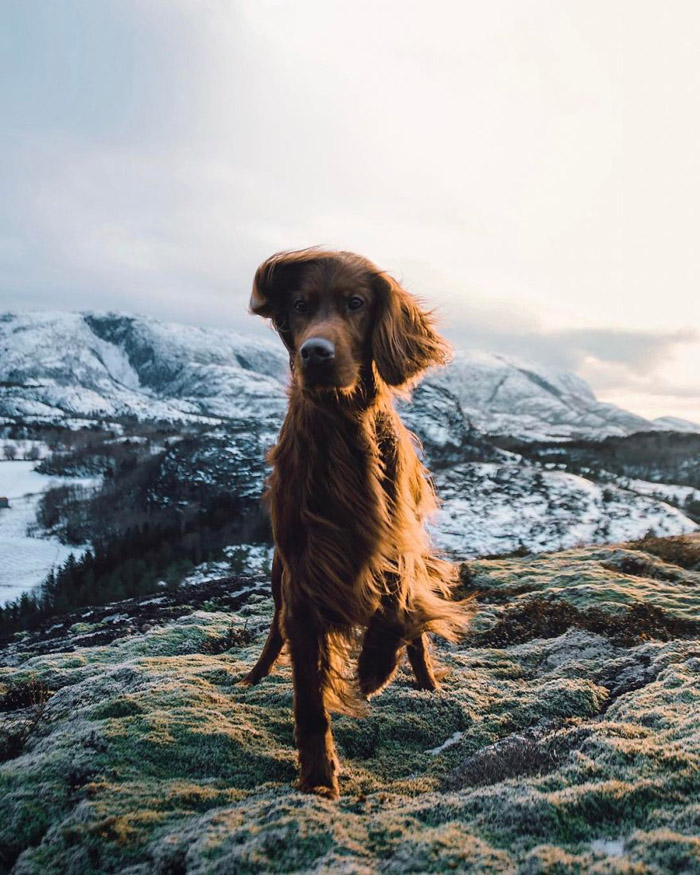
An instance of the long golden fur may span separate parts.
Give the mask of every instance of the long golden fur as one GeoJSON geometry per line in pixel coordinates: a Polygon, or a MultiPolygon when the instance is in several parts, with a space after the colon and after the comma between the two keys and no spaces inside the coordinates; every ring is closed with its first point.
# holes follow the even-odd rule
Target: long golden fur
{"type": "Polygon", "coordinates": [[[272,584],[276,610],[265,647],[247,682],[256,683],[269,673],[285,641],[288,645],[294,674],[296,739],[299,749],[301,789],[336,798],[338,764],[331,734],[329,710],[357,711],[358,701],[379,691],[393,677],[405,646],[420,689],[436,689],[437,681],[425,639],[429,631],[454,641],[466,627],[471,608],[449,600],[454,580],[452,567],[433,553],[423,520],[435,507],[435,496],[426,471],[417,454],[417,441],[397,417],[392,394],[405,389],[428,367],[446,363],[450,348],[435,330],[432,318],[397,282],[366,259],[352,253],[309,249],[275,254],[257,269],[251,299],[251,311],[271,319],[289,352],[292,372],[288,410],[278,441],[268,456],[272,466],[267,493],[275,544],[272,584]],[[357,679],[347,679],[347,657],[361,633],[357,679]]]}

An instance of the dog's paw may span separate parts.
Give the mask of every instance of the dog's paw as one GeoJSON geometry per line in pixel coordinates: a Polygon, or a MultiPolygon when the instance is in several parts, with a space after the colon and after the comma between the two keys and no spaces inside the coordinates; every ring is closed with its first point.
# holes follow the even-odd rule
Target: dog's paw
{"type": "Polygon", "coordinates": [[[300,776],[295,786],[302,792],[310,793],[331,799],[338,799],[339,793],[338,776],[340,772],[340,762],[334,750],[332,750],[328,759],[318,762],[315,766],[302,769],[300,776]]]}
{"type": "Polygon", "coordinates": [[[441,689],[441,685],[435,678],[425,677],[415,681],[414,685],[416,690],[423,691],[436,691],[441,689]]]}
{"type": "Polygon", "coordinates": [[[379,693],[391,682],[396,673],[396,667],[394,667],[388,675],[386,673],[366,675],[361,675],[358,679],[358,684],[361,695],[366,699],[379,693]]]}
{"type": "Polygon", "coordinates": [[[338,799],[340,794],[337,781],[333,781],[330,785],[309,783],[305,781],[299,780],[296,785],[297,789],[302,792],[316,795],[333,801],[338,799]]]}
{"type": "Polygon", "coordinates": [[[296,784],[296,788],[302,792],[309,793],[333,800],[339,799],[339,787],[337,778],[338,764],[336,760],[332,765],[330,770],[324,774],[317,772],[301,776],[296,784]]]}

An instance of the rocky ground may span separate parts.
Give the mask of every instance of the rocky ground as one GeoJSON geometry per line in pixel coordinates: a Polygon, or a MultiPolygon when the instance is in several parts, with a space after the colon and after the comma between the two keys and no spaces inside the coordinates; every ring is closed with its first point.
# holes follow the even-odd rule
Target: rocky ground
{"type": "Polygon", "coordinates": [[[371,703],[367,719],[335,718],[335,733],[344,768],[339,803],[297,793],[292,786],[296,770],[291,718],[292,692],[289,665],[283,665],[259,687],[245,689],[237,684],[260,650],[271,604],[260,576],[228,578],[162,596],[86,610],[8,644],[0,653],[0,870],[16,873],[119,873],[390,872],[700,872],[700,535],[477,562],[462,566],[462,591],[476,592],[480,610],[465,642],[456,646],[437,646],[439,659],[451,670],[439,694],[414,691],[407,671],[371,703]]]}

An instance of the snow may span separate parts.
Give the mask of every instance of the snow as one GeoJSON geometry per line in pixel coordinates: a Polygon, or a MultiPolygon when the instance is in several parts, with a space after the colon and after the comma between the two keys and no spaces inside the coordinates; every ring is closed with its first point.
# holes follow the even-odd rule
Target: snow
{"type": "Polygon", "coordinates": [[[463,732],[459,731],[456,731],[444,742],[440,745],[434,748],[425,750],[425,753],[434,756],[438,755],[443,751],[453,746],[459,742],[463,736],[463,732]]]}
{"type": "Polygon", "coordinates": [[[663,502],[613,484],[599,485],[582,477],[561,471],[536,468],[529,465],[506,462],[500,463],[463,463],[436,473],[434,479],[442,504],[431,525],[432,534],[437,545],[455,558],[501,554],[524,548],[532,552],[566,549],[584,544],[624,541],[642,537],[651,530],[659,536],[688,533],[697,530],[697,525],[679,510],[663,502]]]}
{"type": "Polygon", "coordinates": [[[662,497],[666,501],[671,501],[682,504],[689,500],[700,501],[700,491],[692,487],[672,484],[659,483],[637,479],[629,479],[624,481],[624,485],[631,491],[644,495],[658,497],[662,497]]]}
{"type": "Polygon", "coordinates": [[[45,491],[47,482],[53,479],[34,471],[37,462],[13,461],[1,461],[0,466],[0,493],[12,500],[28,495],[33,495],[45,491]]]}
{"type": "Polygon", "coordinates": [[[47,490],[58,484],[75,483],[94,486],[96,480],[88,478],[58,478],[46,476],[34,470],[36,462],[14,461],[0,461],[0,494],[10,499],[10,507],[0,509],[0,605],[10,601],[41,583],[50,571],[65,562],[70,554],[81,555],[85,548],[67,547],[54,537],[38,537],[32,533],[37,521],[37,511],[41,496],[47,490]]]}
{"type": "Polygon", "coordinates": [[[621,837],[620,839],[599,839],[591,841],[591,849],[596,852],[602,853],[614,857],[622,857],[625,853],[625,845],[624,841],[621,837]]]}

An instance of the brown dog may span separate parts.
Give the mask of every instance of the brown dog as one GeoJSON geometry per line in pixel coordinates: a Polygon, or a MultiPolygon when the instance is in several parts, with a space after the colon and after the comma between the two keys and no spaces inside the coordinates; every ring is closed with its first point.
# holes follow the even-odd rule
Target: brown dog
{"type": "Polygon", "coordinates": [[[329,709],[354,711],[353,688],[367,698],[390,682],[405,645],[419,689],[434,690],[438,685],[425,640],[427,630],[454,640],[469,620],[469,607],[448,600],[453,580],[452,568],[433,554],[422,521],[436,504],[427,474],[416,453],[416,439],[402,424],[392,404],[392,390],[406,386],[431,365],[445,364],[450,349],[434,329],[431,318],[397,282],[364,258],[350,253],[310,249],[276,254],[263,263],[256,272],[250,305],[251,312],[270,318],[289,352],[292,372],[288,411],[277,443],[268,457],[273,467],[267,490],[275,544],[272,579],[275,613],[264,650],[245,682],[255,684],[268,674],[286,641],[293,668],[295,723],[300,765],[299,789],[335,798],[338,794],[338,763],[331,734],[329,709]],[[342,669],[359,629],[363,630],[356,685],[347,682],[342,669]]]}

